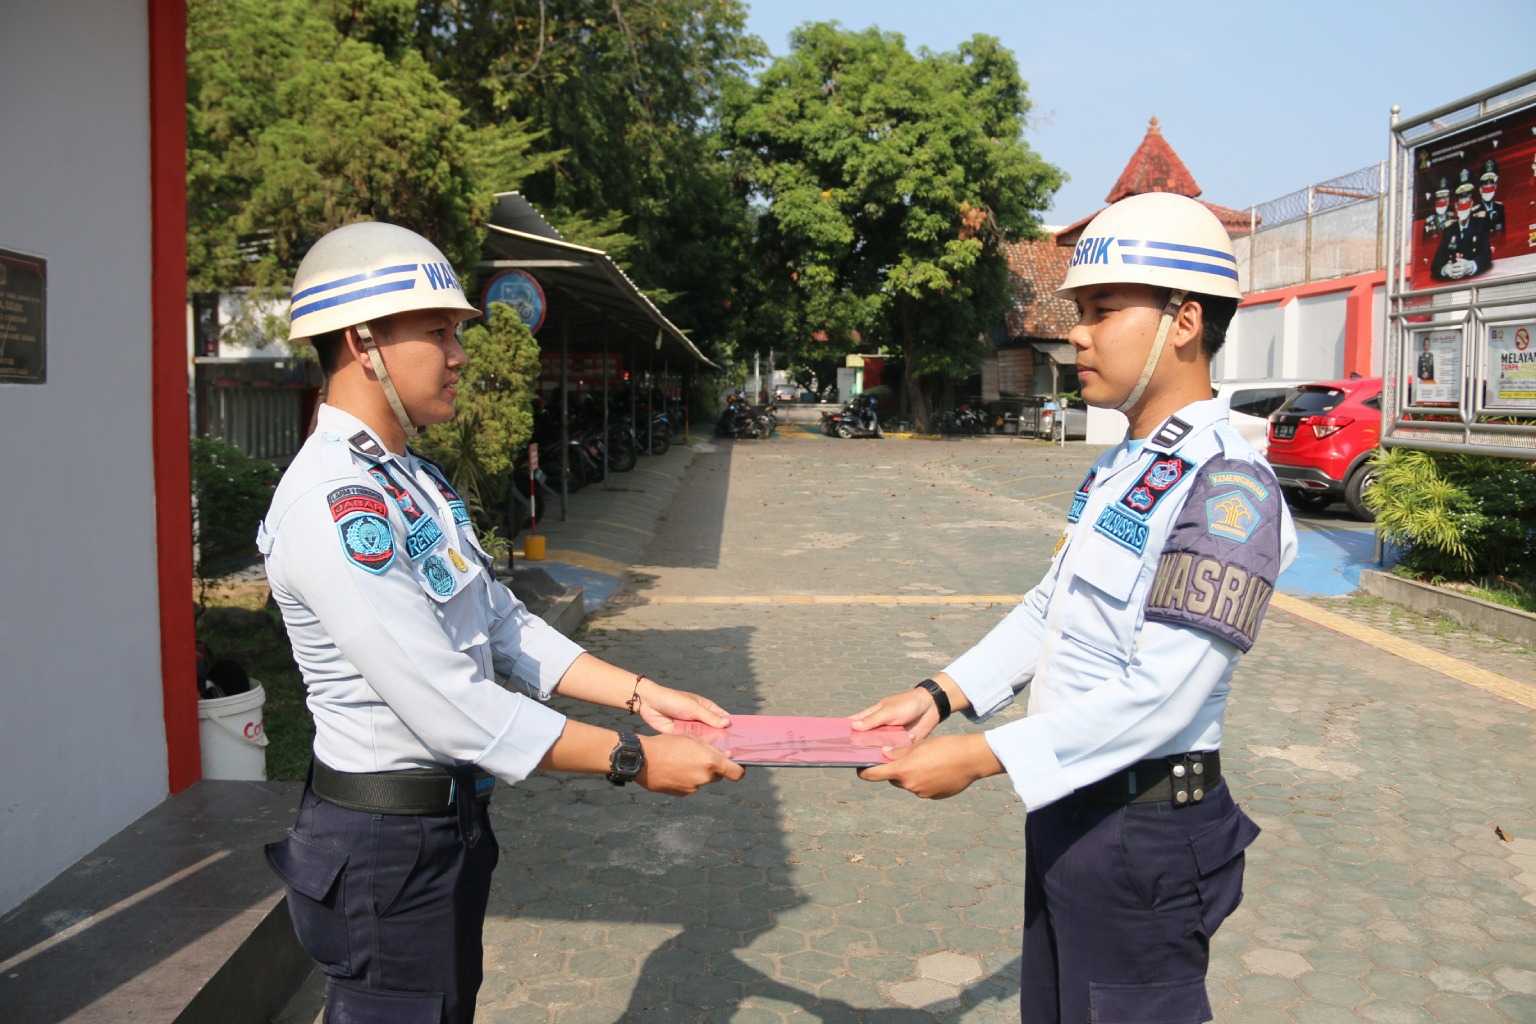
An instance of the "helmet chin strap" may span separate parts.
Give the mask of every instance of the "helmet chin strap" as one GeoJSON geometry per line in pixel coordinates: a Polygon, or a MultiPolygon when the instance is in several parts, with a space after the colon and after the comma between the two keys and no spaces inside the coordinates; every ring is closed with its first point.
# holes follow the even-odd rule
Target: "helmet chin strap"
{"type": "Polygon", "coordinates": [[[1118,411],[1128,415],[1142,397],[1159,362],[1174,318],[1185,300],[1187,291],[1173,290],[1163,309],[1157,332],[1138,381],[1127,396],[1117,407],[1118,411]]]}
{"type": "Polygon", "coordinates": [[[408,415],[401,401],[369,327],[365,322],[353,326],[361,343],[368,356],[373,370],[383,390],[388,403],[404,433],[407,440],[416,437],[417,428],[408,415]]]}

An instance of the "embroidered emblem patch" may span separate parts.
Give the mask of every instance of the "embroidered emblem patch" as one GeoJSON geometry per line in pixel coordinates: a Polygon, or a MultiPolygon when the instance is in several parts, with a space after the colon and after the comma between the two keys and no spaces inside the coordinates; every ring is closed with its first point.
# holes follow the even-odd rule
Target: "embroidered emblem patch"
{"type": "Polygon", "coordinates": [[[450,547],[448,551],[449,558],[455,569],[461,573],[467,573],[470,567],[458,551],[450,547]]]}
{"type": "Polygon", "coordinates": [[[1078,522],[1084,508],[1097,473],[1096,469],[1090,469],[1079,488],[1075,492],[1067,516],[1067,521],[1074,524],[1078,522]]]}
{"type": "Polygon", "coordinates": [[[387,519],[387,509],[381,495],[367,487],[353,485],[340,488],[331,492],[327,499],[331,514],[337,524],[344,552],[350,562],[371,573],[382,574],[395,558],[394,536],[387,519]]]}
{"type": "Polygon", "coordinates": [[[1262,515],[1249,497],[1240,491],[1234,490],[1208,498],[1205,505],[1208,533],[1240,543],[1246,542],[1262,522],[1262,515]]]}
{"type": "Polygon", "coordinates": [[[409,558],[414,560],[432,549],[442,538],[442,532],[435,519],[418,504],[407,488],[396,482],[390,472],[382,466],[369,467],[368,472],[394,501],[405,520],[407,528],[406,550],[409,558]]]}
{"type": "Polygon", "coordinates": [[[1151,436],[1150,443],[1155,446],[1170,449],[1177,446],[1192,430],[1192,426],[1178,417],[1173,416],[1163,423],[1161,427],[1151,436]]]}
{"type": "Polygon", "coordinates": [[[1175,455],[1158,456],[1117,503],[1138,517],[1144,519],[1150,516],[1161,499],[1178,485],[1193,467],[1193,463],[1175,455]]]}
{"type": "Polygon", "coordinates": [[[1144,553],[1150,531],[1148,526],[1125,512],[1114,504],[1103,509],[1094,525],[1094,529],[1123,547],[1139,556],[1144,553]]]}
{"type": "Polygon", "coordinates": [[[1208,473],[1205,479],[1215,486],[1236,486],[1245,490],[1259,501],[1268,501],[1270,494],[1270,489],[1254,477],[1246,473],[1228,470],[1208,473]]]}
{"type": "Polygon", "coordinates": [[[432,590],[440,596],[447,596],[453,592],[455,585],[453,577],[440,556],[432,555],[426,559],[422,568],[423,574],[432,590]]]}

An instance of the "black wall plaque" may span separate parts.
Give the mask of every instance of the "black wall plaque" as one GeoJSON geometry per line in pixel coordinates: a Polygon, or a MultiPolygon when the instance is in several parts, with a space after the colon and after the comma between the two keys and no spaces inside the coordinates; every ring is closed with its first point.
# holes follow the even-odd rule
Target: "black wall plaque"
{"type": "Polygon", "coordinates": [[[44,383],[46,379],[46,260],[0,248],[0,383],[44,383]]]}

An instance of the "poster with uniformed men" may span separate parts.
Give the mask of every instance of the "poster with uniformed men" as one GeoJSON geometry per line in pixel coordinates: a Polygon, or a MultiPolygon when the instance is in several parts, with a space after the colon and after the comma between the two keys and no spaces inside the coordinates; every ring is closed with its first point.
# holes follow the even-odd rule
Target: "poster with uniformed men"
{"type": "Polygon", "coordinates": [[[1455,135],[1417,147],[1414,152],[1414,184],[1412,282],[1414,288],[1431,287],[1490,275],[1502,276],[1536,271],[1536,108],[1529,107],[1477,125],[1455,135]]]}

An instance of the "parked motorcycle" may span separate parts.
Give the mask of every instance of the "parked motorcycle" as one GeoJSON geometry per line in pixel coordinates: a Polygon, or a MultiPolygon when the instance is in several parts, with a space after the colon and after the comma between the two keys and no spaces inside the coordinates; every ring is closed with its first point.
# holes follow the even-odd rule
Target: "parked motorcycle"
{"type": "Polygon", "coordinates": [[[838,413],[822,413],[822,428],[824,433],[844,439],[861,438],[881,438],[885,435],[880,424],[876,405],[872,399],[857,397],[848,402],[838,413]]]}

